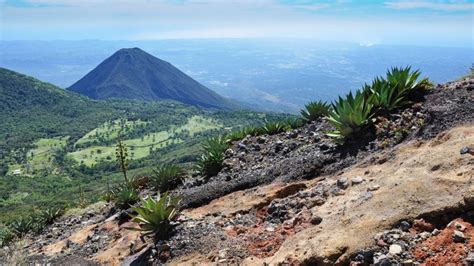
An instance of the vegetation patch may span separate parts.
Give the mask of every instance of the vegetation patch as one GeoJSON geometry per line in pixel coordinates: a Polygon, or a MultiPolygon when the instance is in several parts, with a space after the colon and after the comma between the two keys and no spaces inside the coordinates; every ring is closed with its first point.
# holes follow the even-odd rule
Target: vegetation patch
{"type": "MultiPolygon", "coordinates": [[[[220,129],[223,125],[211,118],[200,116],[191,116],[183,126],[172,125],[166,130],[158,132],[143,133],[142,137],[130,139],[124,139],[123,143],[127,145],[130,150],[129,155],[131,160],[135,160],[147,157],[154,151],[165,148],[170,145],[182,143],[186,141],[195,135],[204,131],[220,129]]],[[[141,121],[122,121],[118,120],[113,123],[107,123],[95,129],[79,140],[76,144],[93,143],[103,143],[106,141],[117,139],[119,134],[126,136],[126,132],[130,132],[137,128],[141,128],[148,123],[141,121]],[[123,129],[125,133],[118,133],[123,129]]],[[[111,142],[108,146],[90,146],[67,154],[76,161],[89,167],[102,162],[109,162],[113,161],[114,153],[115,149],[111,142]]]]}
{"type": "Polygon", "coordinates": [[[128,229],[141,231],[146,235],[154,235],[158,239],[163,239],[169,235],[172,227],[172,223],[177,217],[179,213],[178,207],[180,200],[178,197],[171,196],[167,192],[161,195],[159,194],[156,199],[149,197],[141,199],[141,204],[137,207],[132,208],[138,215],[132,217],[132,221],[137,222],[140,228],[128,228],[128,229]]]}
{"type": "Polygon", "coordinates": [[[155,189],[161,192],[165,192],[175,188],[179,185],[183,183],[184,176],[185,172],[179,165],[170,164],[166,164],[153,169],[154,176],[153,174],[150,180],[155,189]]]}

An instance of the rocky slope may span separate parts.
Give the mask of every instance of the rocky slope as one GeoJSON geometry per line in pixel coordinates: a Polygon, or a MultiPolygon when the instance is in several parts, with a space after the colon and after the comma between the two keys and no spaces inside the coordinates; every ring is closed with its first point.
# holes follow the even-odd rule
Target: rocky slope
{"type": "MultiPolygon", "coordinates": [[[[382,265],[423,263],[430,265],[471,263],[474,258],[473,226],[474,212],[474,79],[466,79],[459,82],[449,83],[432,90],[423,101],[388,119],[377,121],[377,138],[337,147],[323,134],[329,127],[324,119],[293,131],[271,136],[249,137],[235,144],[226,152],[225,169],[206,183],[197,179],[191,180],[175,192],[183,197],[183,210],[170,240],[155,242],[125,228],[132,225],[128,220],[127,211],[117,211],[107,203],[98,203],[79,214],[64,216],[39,236],[28,237],[21,244],[4,249],[2,259],[8,262],[21,257],[30,262],[71,263],[84,265],[107,264],[117,265],[160,264],[209,264],[276,265],[281,263],[315,265],[349,264],[354,265],[378,264],[382,265]],[[404,134],[392,135],[393,129],[397,129],[404,134]]],[[[153,193],[144,189],[144,194],[153,193]]]]}

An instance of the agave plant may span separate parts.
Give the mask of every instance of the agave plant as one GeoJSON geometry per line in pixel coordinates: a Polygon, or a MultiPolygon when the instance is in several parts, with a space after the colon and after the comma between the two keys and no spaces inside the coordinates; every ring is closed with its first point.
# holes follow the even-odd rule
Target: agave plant
{"type": "Polygon", "coordinates": [[[163,192],[176,188],[179,185],[183,183],[184,174],[184,170],[180,166],[172,164],[166,164],[151,170],[155,173],[150,180],[152,184],[158,191],[163,192]]]}
{"type": "Polygon", "coordinates": [[[364,92],[366,96],[376,109],[390,112],[395,109],[403,107],[410,103],[410,96],[431,86],[431,84],[427,78],[419,80],[420,70],[412,71],[410,67],[402,68],[397,68],[395,67],[388,71],[386,79],[381,78],[377,78],[372,82],[371,86],[367,85],[364,88],[364,92]]]}
{"type": "Polygon", "coordinates": [[[268,122],[261,129],[263,134],[273,135],[276,134],[286,131],[287,127],[284,123],[274,122],[268,122]]]}
{"type": "Polygon", "coordinates": [[[0,227],[0,247],[6,246],[7,245],[14,239],[15,235],[11,230],[5,227],[0,227]]]}
{"type": "Polygon", "coordinates": [[[25,235],[30,232],[33,228],[33,220],[29,217],[22,217],[10,223],[9,227],[10,229],[16,236],[21,237],[25,235]]]}
{"type": "Polygon", "coordinates": [[[396,86],[392,84],[381,78],[375,78],[371,85],[365,85],[364,92],[368,101],[372,104],[375,109],[380,109],[388,111],[398,108],[407,104],[408,99],[398,93],[396,86]]]}
{"type": "Polygon", "coordinates": [[[237,130],[230,133],[225,136],[226,142],[231,143],[229,142],[237,141],[241,140],[247,136],[246,131],[245,133],[244,129],[239,129],[241,130],[237,130]]]}
{"type": "Polygon", "coordinates": [[[165,237],[169,234],[172,227],[172,221],[174,221],[179,213],[178,208],[180,200],[178,197],[174,197],[165,193],[155,199],[151,197],[149,197],[142,199],[140,206],[131,208],[139,215],[132,216],[132,221],[138,223],[139,228],[128,228],[128,229],[141,231],[146,235],[154,234],[157,239],[161,239],[165,237]]]}
{"type": "Polygon", "coordinates": [[[302,127],[304,124],[304,120],[300,118],[290,118],[285,121],[289,128],[294,129],[302,127]]]}
{"type": "Polygon", "coordinates": [[[357,91],[354,97],[351,91],[344,99],[340,97],[337,102],[333,103],[332,109],[327,117],[329,122],[336,128],[336,130],[326,135],[340,139],[346,138],[358,132],[368,124],[371,117],[372,105],[368,101],[363,93],[359,91],[357,91]]]}
{"type": "Polygon", "coordinates": [[[133,204],[139,200],[139,194],[137,190],[131,184],[127,183],[123,183],[114,188],[111,192],[112,194],[112,199],[115,203],[116,206],[121,209],[125,209],[131,207],[129,206],[133,204]]]}
{"type": "Polygon", "coordinates": [[[421,74],[420,70],[411,71],[411,67],[409,66],[403,68],[399,68],[395,67],[388,71],[387,70],[386,78],[388,82],[392,85],[396,87],[398,94],[402,95],[403,94],[408,93],[413,90],[418,88],[421,82],[425,82],[426,78],[421,81],[417,80],[421,74]]]}
{"type": "Polygon", "coordinates": [[[201,155],[201,156],[198,160],[196,166],[197,170],[204,176],[209,178],[209,177],[217,175],[223,167],[222,164],[224,160],[224,152],[211,151],[201,155]]]}
{"type": "Polygon", "coordinates": [[[300,111],[302,116],[304,120],[308,122],[317,120],[319,118],[325,116],[329,113],[331,105],[326,102],[320,101],[316,101],[318,102],[310,102],[304,106],[306,108],[300,111]]]}
{"type": "Polygon", "coordinates": [[[198,160],[196,165],[197,169],[202,175],[206,177],[210,177],[216,175],[222,168],[222,163],[224,159],[224,152],[228,149],[229,145],[224,137],[220,136],[206,139],[202,145],[204,152],[198,160]]]}
{"type": "Polygon", "coordinates": [[[43,210],[41,210],[39,215],[42,221],[46,224],[50,224],[56,219],[62,215],[63,211],[62,209],[58,208],[47,208],[43,210]]]}
{"type": "Polygon", "coordinates": [[[212,137],[207,139],[203,142],[202,147],[205,151],[206,152],[223,152],[228,149],[229,145],[224,137],[220,136],[216,136],[218,137],[212,137]]]}

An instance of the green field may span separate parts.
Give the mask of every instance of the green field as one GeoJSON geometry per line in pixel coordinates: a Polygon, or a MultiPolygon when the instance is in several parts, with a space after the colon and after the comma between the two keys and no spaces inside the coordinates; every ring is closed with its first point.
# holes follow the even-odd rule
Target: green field
{"type": "MultiPolygon", "coordinates": [[[[223,128],[223,125],[213,119],[196,115],[188,119],[187,123],[181,126],[171,125],[168,130],[164,131],[147,133],[139,138],[129,139],[123,141],[129,150],[129,155],[131,159],[140,159],[149,156],[152,150],[161,149],[172,144],[182,143],[193,136],[197,133],[215,129],[223,128]]],[[[68,153],[68,155],[76,161],[87,166],[92,166],[102,161],[111,161],[115,160],[115,144],[108,146],[93,146],[68,153]]],[[[104,135],[116,138],[120,127],[116,122],[112,126],[108,124],[95,129],[88,133],[77,142],[85,143],[85,141],[93,141],[95,135],[104,135]]],[[[146,122],[140,121],[135,121],[142,125],[146,124],[146,122]]],[[[132,128],[138,124],[128,127],[132,128]]]]}
{"type": "Polygon", "coordinates": [[[12,173],[16,170],[20,170],[22,174],[31,174],[38,170],[48,169],[52,169],[53,165],[54,156],[56,152],[62,150],[66,144],[69,137],[59,137],[55,138],[44,138],[40,139],[34,144],[35,148],[28,151],[26,155],[27,155],[27,163],[22,165],[18,164],[14,164],[9,166],[9,173],[12,173]]]}
{"type": "Polygon", "coordinates": [[[89,132],[81,138],[75,143],[76,145],[85,144],[96,141],[99,142],[105,140],[112,140],[117,139],[119,133],[126,133],[132,131],[139,126],[143,126],[148,123],[143,121],[137,120],[138,121],[119,120],[115,120],[110,122],[106,122],[97,128],[89,132]]]}

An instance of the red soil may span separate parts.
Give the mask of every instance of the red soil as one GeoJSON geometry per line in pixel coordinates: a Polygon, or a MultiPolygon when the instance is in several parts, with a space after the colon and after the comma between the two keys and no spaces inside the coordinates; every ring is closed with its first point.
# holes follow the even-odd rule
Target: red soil
{"type": "Polygon", "coordinates": [[[438,235],[428,238],[412,250],[412,254],[420,261],[423,261],[422,265],[432,266],[439,265],[463,265],[465,257],[468,255],[469,250],[474,250],[474,229],[473,225],[459,218],[451,222],[447,227],[440,231],[438,235]],[[460,231],[468,238],[464,243],[458,243],[453,240],[454,229],[460,231]],[[460,225],[460,228],[456,228],[456,224],[460,225]]]}

